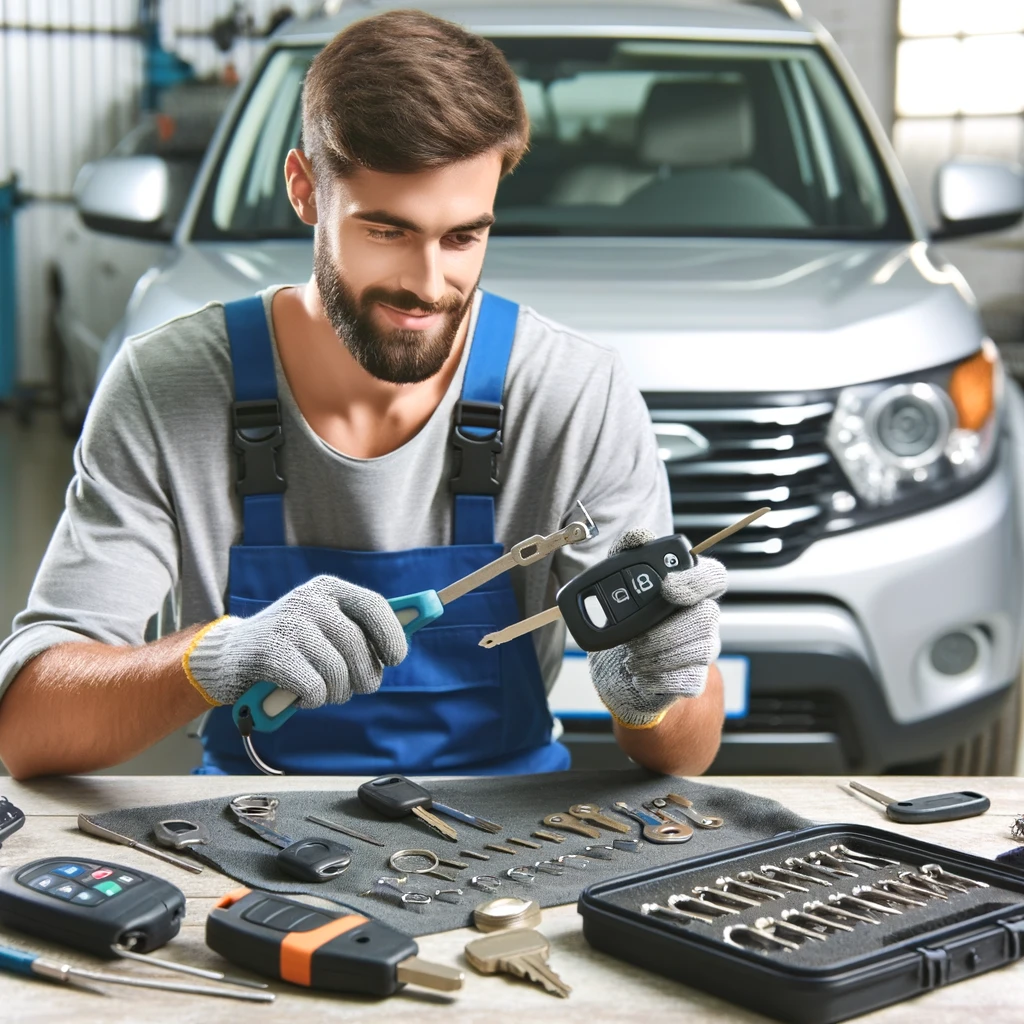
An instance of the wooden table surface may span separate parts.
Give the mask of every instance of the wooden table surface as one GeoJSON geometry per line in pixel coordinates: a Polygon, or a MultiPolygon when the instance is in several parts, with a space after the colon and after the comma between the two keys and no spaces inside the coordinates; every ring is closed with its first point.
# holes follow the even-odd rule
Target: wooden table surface
{"type": "MultiPolygon", "coordinates": [[[[278,999],[267,1005],[106,985],[107,997],[32,979],[0,974],[0,1020],[26,1022],[164,1022],[213,1024],[247,1018],[254,1022],[378,1021],[398,1016],[410,1021],[515,1022],[678,1020],[761,1022],[766,1018],[594,951],[585,942],[574,904],[545,910],[541,929],[551,942],[551,966],[574,990],[566,1001],[520,979],[478,976],[462,957],[463,945],[480,934],[467,929],[420,937],[421,957],[466,969],[466,986],[451,998],[408,987],[387,1001],[309,993],[280,982],[271,983],[278,999]]],[[[180,933],[159,955],[200,966],[234,970],[203,944],[204,921],[215,900],[236,884],[210,867],[197,876],[134,850],[81,834],[75,825],[77,812],[96,813],[122,807],[192,800],[236,793],[255,783],[235,777],[139,777],[87,776],[19,783],[6,779],[1,791],[29,816],[25,826],[0,849],[0,866],[18,865],[37,858],[62,855],[110,860],[156,873],[178,885],[188,897],[186,922],[180,933]]],[[[980,789],[992,798],[992,810],[980,817],[936,825],[902,826],[887,822],[877,805],[841,789],[838,777],[728,777],[716,781],[775,799],[812,820],[876,825],[983,856],[993,856],[1015,844],[1008,830],[1015,816],[1024,812],[1024,779],[948,779],[905,777],[863,780],[881,791],[905,797],[963,788],[980,789]]],[[[888,1024],[963,1024],[984,1019],[987,1024],[1016,1024],[1024,1019],[1024,968],[1011,965],[859,1019],[888,1024]]],[[[149,969],[129,963],[102,963],[87,956],[4,930],[0,941],[85,966],[132,973],[149,969]]],[[[263,789],[355,788],[362,779],[293,777],[265,781],[263,789]]],[[[184,975],[159,972],[161,978],[188,980],[184,975]]]]}

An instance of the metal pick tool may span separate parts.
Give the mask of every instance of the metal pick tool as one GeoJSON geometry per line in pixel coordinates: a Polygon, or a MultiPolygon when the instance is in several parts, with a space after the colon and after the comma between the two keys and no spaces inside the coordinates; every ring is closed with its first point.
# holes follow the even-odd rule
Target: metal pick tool
{"type": "Polygon", "coordinates": [[[307,815],[305,820],[346,835],[374,845],[384,847],[385,843],[368,835],[350,827],[315,815],[307,815]]]}
{"type": "Polygon", "coordinates": [[[97,823],[83,813],[79,813],[77,820],[78,829],[83,832],[127,846],[194,873],[200,873],[204,870],[201,865],[139,842],[129,837],[118,833],[97,823]]]}

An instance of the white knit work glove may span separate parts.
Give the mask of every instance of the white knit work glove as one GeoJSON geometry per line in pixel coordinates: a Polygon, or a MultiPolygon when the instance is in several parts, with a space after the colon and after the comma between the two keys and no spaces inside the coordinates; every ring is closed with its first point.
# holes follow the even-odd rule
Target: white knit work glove
{"type": "MultiPolygon", "coordinates": [[[[719,633],[720,610],[717,601],[726,591],[726,569],[717,559],[698,556],[694,568],[668,573],[662,584],[661,595],[681,608],[642,635],[612,649],[587,653],[590,673],[599,696],[619,723],[630,728],[643,729],[658,724],[670,706],[682,697],[697,697],[703,692],[709,666],[717,659],[721,648],[719,633]]],[[[656,539],[651,530],[633,529],[624,532],[610,549],[612,555],[647,544],[656,539]]]]}
{"type": "Polygon", "coordinates": [[[305,709],[346,702],[354,694],[374,693],[380,686],[384,666],[398,665],[408,653],[405,633],[393,610],[380,594],[329,575],[320,575],[301,585],[251,617],[224,616],[199,633],[182,659],[188,678],[212,704],[232,704],[254,683],[265,680],[298,695],[298,706],[305,709]]]}

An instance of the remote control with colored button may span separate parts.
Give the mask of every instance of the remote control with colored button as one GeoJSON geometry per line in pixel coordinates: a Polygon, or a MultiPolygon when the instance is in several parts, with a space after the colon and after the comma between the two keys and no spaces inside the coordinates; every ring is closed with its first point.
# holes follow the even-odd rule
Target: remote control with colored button
{"type": "Polygon", "coordinates": [[[0,924],[103,957],[114,957],[113,945],[123,945],[141,954],[161,947],[178,933],[185,911],[185,897],[177,887],[167,881],[134,868],[77,857],[40,858],[21,867],[0,870],[0,924]]]}

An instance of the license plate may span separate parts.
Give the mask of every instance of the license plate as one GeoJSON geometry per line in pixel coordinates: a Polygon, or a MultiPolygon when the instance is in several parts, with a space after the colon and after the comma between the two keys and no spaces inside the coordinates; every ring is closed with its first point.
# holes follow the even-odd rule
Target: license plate
{"type": "Polygon", "coordinates": [[[732,655],[720,656],[717,661],[724,683],[724,701],[726,718],[743,718],[749,713],[749,660],[746,656],[732,655]]]}

